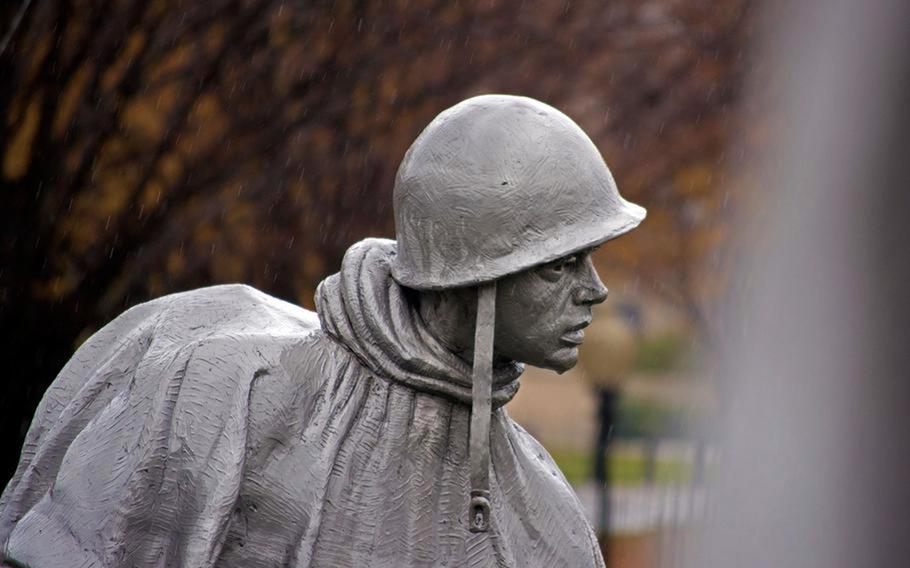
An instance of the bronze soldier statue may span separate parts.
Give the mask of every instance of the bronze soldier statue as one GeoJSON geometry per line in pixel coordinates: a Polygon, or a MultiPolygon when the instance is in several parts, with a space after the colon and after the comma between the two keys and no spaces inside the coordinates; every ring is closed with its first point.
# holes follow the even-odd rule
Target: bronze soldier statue
{"type": "Polygon", "coordinates": [[[597,148],[575,123],[551,106],[523,97],[490,95],[471,98],[441,113],[413,143],[399,168],[394,193],[396,240],[366,239],[348,249],[339,272],[319,284],[315,314],[242,285],[217,286],[163,297],[128,310],[89,339],[62,370],[37,409],[15,475],[0,499],[0,542],[8,559],[31,566],[332,567],[558,567],[603,566],[603,558],[576,496],[544,448],[508,416],[503,407],[516,393],[523,362],[563,372],[573,366],[593,306],[608,295],[589,257],[595,247],[636,227],[646,211],[622,198],[597,148]]]}

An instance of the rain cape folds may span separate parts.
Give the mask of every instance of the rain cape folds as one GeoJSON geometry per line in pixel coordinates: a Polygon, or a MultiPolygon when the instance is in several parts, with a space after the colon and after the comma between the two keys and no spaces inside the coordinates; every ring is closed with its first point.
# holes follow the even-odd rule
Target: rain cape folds
{"type": "Polygon", "coordinates": [[[341,272],[323,281],[317,293],[318,315],[241,285],[218,286],[160,298],[127,311],[88,340],[62,370],[37,409],[17,471],[0,500],[0,538],[9,557],[34,568],[98,566],[375,567],[436,566],[583,567],[604,565],[577,498],[545,450],[500,407],[514,395],[521,367],[515,364],[494,370],[494,411],[491,428],[491,532],[468,532],[469,470],[470,366],[437,343],[388,271],[395,242],[367,239],[347,251],[341,272]]]}

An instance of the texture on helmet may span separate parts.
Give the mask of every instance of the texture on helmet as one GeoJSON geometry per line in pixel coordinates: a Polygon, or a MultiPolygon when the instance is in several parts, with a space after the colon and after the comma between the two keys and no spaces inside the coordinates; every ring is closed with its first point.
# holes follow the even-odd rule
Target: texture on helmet
{"type": "Polygon", "coordinates": [[[621,198],[612,176],[595,145],[576,123],[555,108],[530,98],[505,95],[483,95],[466,100],[439,114],[412,144],[399,167],[394,190],[397,251],[391,274],[401,284],[414,289],[442,289],[480,284],[597,245],[635,228],[645,216],[645,209],[621,198]]]}

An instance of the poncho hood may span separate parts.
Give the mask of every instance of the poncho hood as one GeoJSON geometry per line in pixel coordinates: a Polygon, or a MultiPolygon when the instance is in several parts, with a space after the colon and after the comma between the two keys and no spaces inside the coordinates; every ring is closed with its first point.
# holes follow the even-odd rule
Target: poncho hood
{"type": "MultiPolygon", "coordinates": [[[[428,330],[417,309],[406,297],[406,290],[392,279],[390,269],[396,250],[396,242],[384,239],[366,239],[351,247],[345,254],[340,272],[329,277],[320,284],[316,293],[317,312],[323,329],[353,352],[361,362],[382,377],[402,383],[418,391],[444,396],[467,404],[471,403],[472,369],[468,363],[442,345],[428,330]]],[[[519,387],[518,377],[523,371],[523,364],[513,362],[494,368],[493,385],[493,405],[500,406],[512,399],[519,387]]]]}

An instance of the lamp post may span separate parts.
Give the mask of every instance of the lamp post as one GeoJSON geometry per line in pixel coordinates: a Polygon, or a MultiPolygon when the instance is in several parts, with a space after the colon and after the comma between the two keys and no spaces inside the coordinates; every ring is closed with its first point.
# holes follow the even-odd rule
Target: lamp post
{"type": "Polygon", "coordinates": [[[579,365],[583,377],[594,389],[598,399],[597,428],[594,451],[593,476],[597,483],[597,527],[605,558],[607,554],[611,515],[609,498],[610,490],[609,470],[611,441],[616,418],[617,404],[622,383],[633,369],[638,357],[640,320],[638,309],[630,305],[623,304],[615,307],[602,305],[595,308],[593,322],[586,332],[586,339],[579,352],[579,365]]]}

